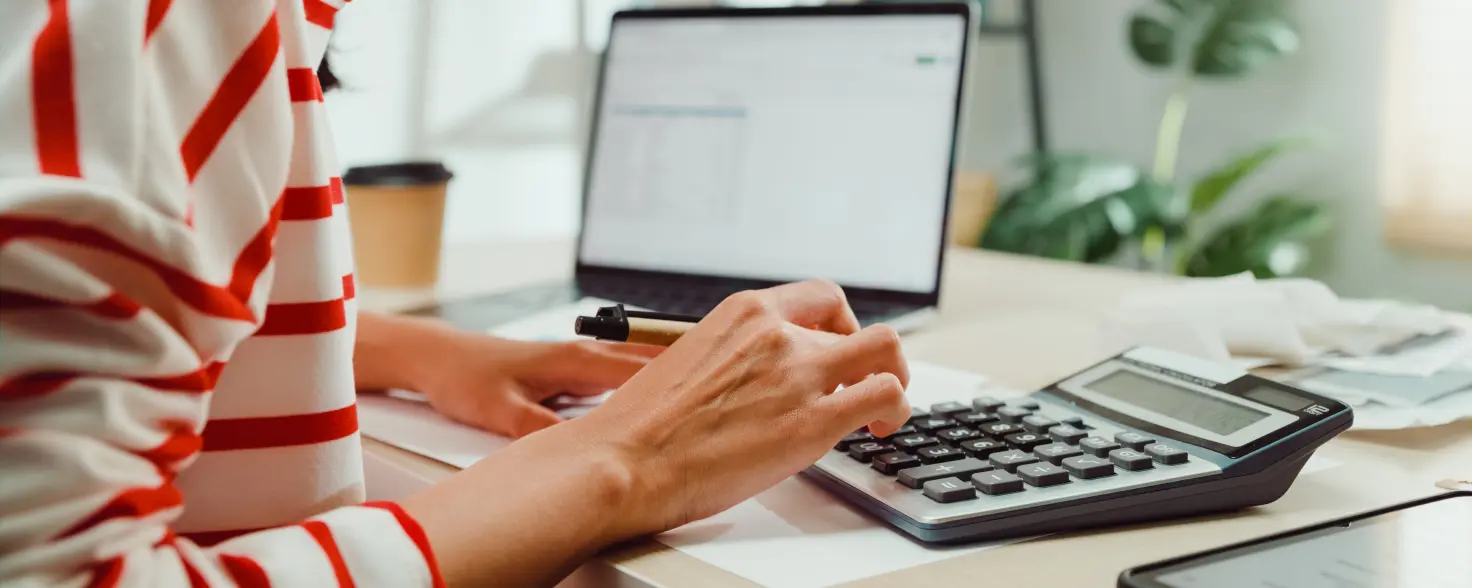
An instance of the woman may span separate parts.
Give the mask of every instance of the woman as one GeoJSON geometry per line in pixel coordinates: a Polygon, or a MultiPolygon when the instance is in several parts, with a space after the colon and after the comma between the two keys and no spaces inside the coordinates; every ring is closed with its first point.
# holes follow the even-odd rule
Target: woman
{"type": "Polygon", "coordinates": [[[826,283],[797,284],[733,296],[675,345],[652,360],[636,347],[591,344],[529,344],[458,333],[437,325],[355,312],[346,222],[314,71],[339,4],[318,0],[9,0],[0,4],[0,554],[0,585],[194,585],[307,586],[522,585],[551,583],[601,547],[714,514],[802,469],[846,433],[866,424],[879,435],[894,431],[909,417],[902,390],[908,375],[894,332],[882,327],[860,330],[839,289],[826,283]],[[497,454],[401,503],[364,503],[354,388],[417,388],[447,415],[522,439],[497,454]],[[617,386],[619,391],[589,416],[562,424],[536,402],[557,390],[594,391],[617,386]]]}

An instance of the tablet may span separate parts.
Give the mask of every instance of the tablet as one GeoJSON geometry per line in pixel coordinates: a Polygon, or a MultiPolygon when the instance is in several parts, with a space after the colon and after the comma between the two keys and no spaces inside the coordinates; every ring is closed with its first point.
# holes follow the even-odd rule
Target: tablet
{"type": "Polygon", "coordinates": [[[1406,587],[1427,588],[1472,586],[1472,492],[1464,491],[1444,494],[1254,540],[1129,569],[1120,575],[1117,586],[1131,588],[1377,588],[1406,587]]]}

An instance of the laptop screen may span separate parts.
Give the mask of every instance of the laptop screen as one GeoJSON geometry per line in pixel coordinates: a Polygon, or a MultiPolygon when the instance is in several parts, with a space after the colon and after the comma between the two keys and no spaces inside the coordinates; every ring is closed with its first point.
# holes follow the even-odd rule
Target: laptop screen
{"type": "Polygon", "coordinates": [[[585,265],[776,281],[827,277],[845,286],[916,293],[936,291],[943,244],[967,22],[960,13],[839,15],[615,18],[608,45],[591,154],[579,261],[585,265]]]}

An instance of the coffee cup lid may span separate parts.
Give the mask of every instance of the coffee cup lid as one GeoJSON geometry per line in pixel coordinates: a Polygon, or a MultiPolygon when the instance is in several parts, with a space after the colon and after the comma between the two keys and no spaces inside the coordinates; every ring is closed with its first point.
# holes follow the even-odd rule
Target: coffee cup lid
{"type": "Polygon", "coordinates": [[[445,183],[454,176],[441,162],[408,162],[401,163],[353,167],[347,170],[342,179],[345,185],[412,186],[445,183]]]}

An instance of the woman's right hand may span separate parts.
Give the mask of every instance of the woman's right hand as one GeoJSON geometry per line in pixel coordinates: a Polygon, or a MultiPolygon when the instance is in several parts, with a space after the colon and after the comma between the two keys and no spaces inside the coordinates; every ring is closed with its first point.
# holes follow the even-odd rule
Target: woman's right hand
{"type": "Polygon", "coordinates": [[[604,405],[583,419],[578,428],[614,448],[628,468],[631,487],[618,535],[632,536],[662,531],[723,511],[813,464],[844,436],[867,424],[876,435],[887,436],[905,424],[911,412],[903,391],[910,375],[895,330],[881,324],[861,330],[839,287],[828,282],[807,282],[735,294],[620,388],[604,405]]]}

